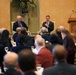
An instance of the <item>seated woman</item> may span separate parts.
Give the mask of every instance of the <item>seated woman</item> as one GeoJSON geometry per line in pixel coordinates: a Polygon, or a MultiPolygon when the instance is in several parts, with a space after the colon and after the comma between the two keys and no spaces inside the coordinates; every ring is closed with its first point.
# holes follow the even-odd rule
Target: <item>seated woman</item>
{"type": "Polygon", "coordinates": [[[5,47],[9,47],[8,48],[9,51],[12,46],[11,43],[11,39],[9,37],[9,31],[5,29],[5,31],[4,29],[1,35],[0,44],[1,44],[5,47]]]}
{"type": "Polygon", "coordinates": [[[75,50],[75,45],[71,35],[70,34],[68,30],[64,30],[60,33],[62,34],[63,44],[66,49],[68,54],[67,58],[67,62],[70,64],[74,64],[75,51],[74,48],[75,50]]]}

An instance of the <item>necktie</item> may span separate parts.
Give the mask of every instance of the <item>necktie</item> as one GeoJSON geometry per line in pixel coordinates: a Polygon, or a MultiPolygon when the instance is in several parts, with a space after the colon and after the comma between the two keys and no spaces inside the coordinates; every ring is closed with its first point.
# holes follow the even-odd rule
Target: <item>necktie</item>
{"type": "Polygon", "coordinates": [[[22,27],[22,26],[21,22],[18,22],[19,26],[22,27]]]}

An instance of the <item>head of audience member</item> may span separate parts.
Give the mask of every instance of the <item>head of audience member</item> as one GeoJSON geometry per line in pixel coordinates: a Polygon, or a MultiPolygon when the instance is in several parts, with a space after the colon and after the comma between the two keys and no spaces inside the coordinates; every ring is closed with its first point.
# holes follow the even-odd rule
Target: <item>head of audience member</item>
{"type": "Polygon", "coordinates": [[[67,36],[70,36],[70,34],[68,30],[62,30],[61,35],[62,35],[62,39],[63,39],[67,36]]]}
{"type": "Polygon", "coordinates": [[[21,27],[17,27],[16,32],[17,34],[21,34],[21,27]]]}
{"type": "Polygon", "coordinates": [[[17,17],[17,21],[20,22],[22,21],[22,18],[19,14],[17,17]]]}
{"type": "Polygon", "coordinates": [[[21,30],[21,34],[26,35],[28,35],[26,28],[22,27],[21,30]]]}
{"type": "Polygon", "coordinates": [[[3,41],[8,40],[9,36],[9,31],[7,30],[5,30],[3,31],[1,37],[2,35],[2,39],[3,41]]]}
{"type": "Polygon", "coordinates": [[[56,45],[53,49],[52,51],[53,55],[56,59],[58,62],[62,62],[66,61],[67,53],[67,52],[63,45],[56,45]]]}
{"type": "Polygon", "coordinates": [[[21,44],[25,44],[25,35],[21,34],[19,36],[19,43],[21,44]]]}
{"type": "Polygon", "coordinates": [[[8,53],[4,56],[4,66],[7,68],[16,68],[17,67],[18,55],[16,53],[12,52],[8,53]]]}
{"type": "Polygon", "coordinates": [[[43,26],[40,30],[40,34],[42,35],[48,33],[48,29],[44,27],[43,26]]]}
{"type": "Polygon", "coordinates": [[[58,36],[61,36],[61,30],[57,28],[56,31],[55,31],[58,36]]]}
{"type": "Polygon", "coordinates": [[[58,28],[60,31],[65,30],[64,26],[59,26],[58,28]]]}
{"type": "Polygon", "coordinates": [[[43,38],[42,37],[41,35],[37,35],[36,34],[35,39],[39,38],[43,38]]]}
{"type": "Polygon", "coordinates": [[[49,37],[49,42],[52,44],[57,44],[58,42],[58,38],[56,34],[51,34],[49,37]]]}
{"type": "Polygon", "coordinates": [[[18,62],[19,64],[20,69],[25,73],[29,72],[30,70],[31,72],[34,71],[36,68],[36,59],[35,55],[32,51],[27,49],[28,50],[22,50],[19,54],[18,62]]]}
{"type": "Polygon", "coordinates": [[[42,47],[45,47],[45,40],[42,38],[39,38],[35,39],[35,47],[38,49],[42,47]]]}
{"type": "Polygon", "coordinates": [[[46,17],[46,21],[49,22],[50,20],[50,15],[47,15],[46,17]]]}

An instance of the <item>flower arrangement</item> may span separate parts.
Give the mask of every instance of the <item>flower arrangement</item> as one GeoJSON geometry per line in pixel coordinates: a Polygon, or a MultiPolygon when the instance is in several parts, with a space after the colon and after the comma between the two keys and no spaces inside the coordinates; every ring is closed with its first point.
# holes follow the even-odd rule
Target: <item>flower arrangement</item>
{"type": "Polygon", "coordinates": [[[12,0],[11,4],[12,6],[13,7],[21,10],[22,14],[24,13],[28,13],[28,6],[32,7],[33,8],[37,7],[36,6],[35,2],[33,1],[35,0],[12,0]]]}

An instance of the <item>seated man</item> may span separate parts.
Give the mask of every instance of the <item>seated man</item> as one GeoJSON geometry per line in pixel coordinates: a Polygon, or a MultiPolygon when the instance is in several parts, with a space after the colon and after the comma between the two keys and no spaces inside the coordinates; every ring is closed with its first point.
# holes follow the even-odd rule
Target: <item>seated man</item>
{"type": "Polygon", "coordinates": [[[38,52],[36,59],[37,64],[41,64],[41,67],[45,68],[44,69],[49,67],[53,65],[53,57],[51,52],[46,48],[45,47],[45,42],[43,38],[39,38],[35,39],[35,45],[38,52]]]}
{"type": "Polygon", "coordinates": [[[17,27],[25,27],[28,31],[28,28],[26,24],[22,21],[22,17],[19,15],[18,17],[17,15],[17,20],[14,24],[13,27],[13,31],[16,31],[17,27]]]}
{"type": "Polygon", "coordinates": [[[76,66],[75,65],[71,65],[66,62],[67,53],[65,48],[63,47],[65,46],[60,45],[56,45],[53,49],[53,54],[57,61],[55,66],[48,68],[44,70],[43,75],[76,75],[76,66]]]}
{"type": "Polygon", "coordinates": [[[36,54],[32,53],[32,51],[27,49],[28,50],[24,50],[19,53],[19,56],[18,61],[20,69],[24,72],[21,74],[26,75],[36,75],[34,72],[34,71],[36,68],[36,62],[35,58],[36,60],[35,55],[36,54]]]}
{"type": "Polygon", "coordinates": [[[5,73],[1,75],[21,75],[17,70],[17,65],[18,55],[15,53],[12,52],[7,54],[4,56],[4,66],[7,68],[5,72],[3,72],[5,73]]]}

